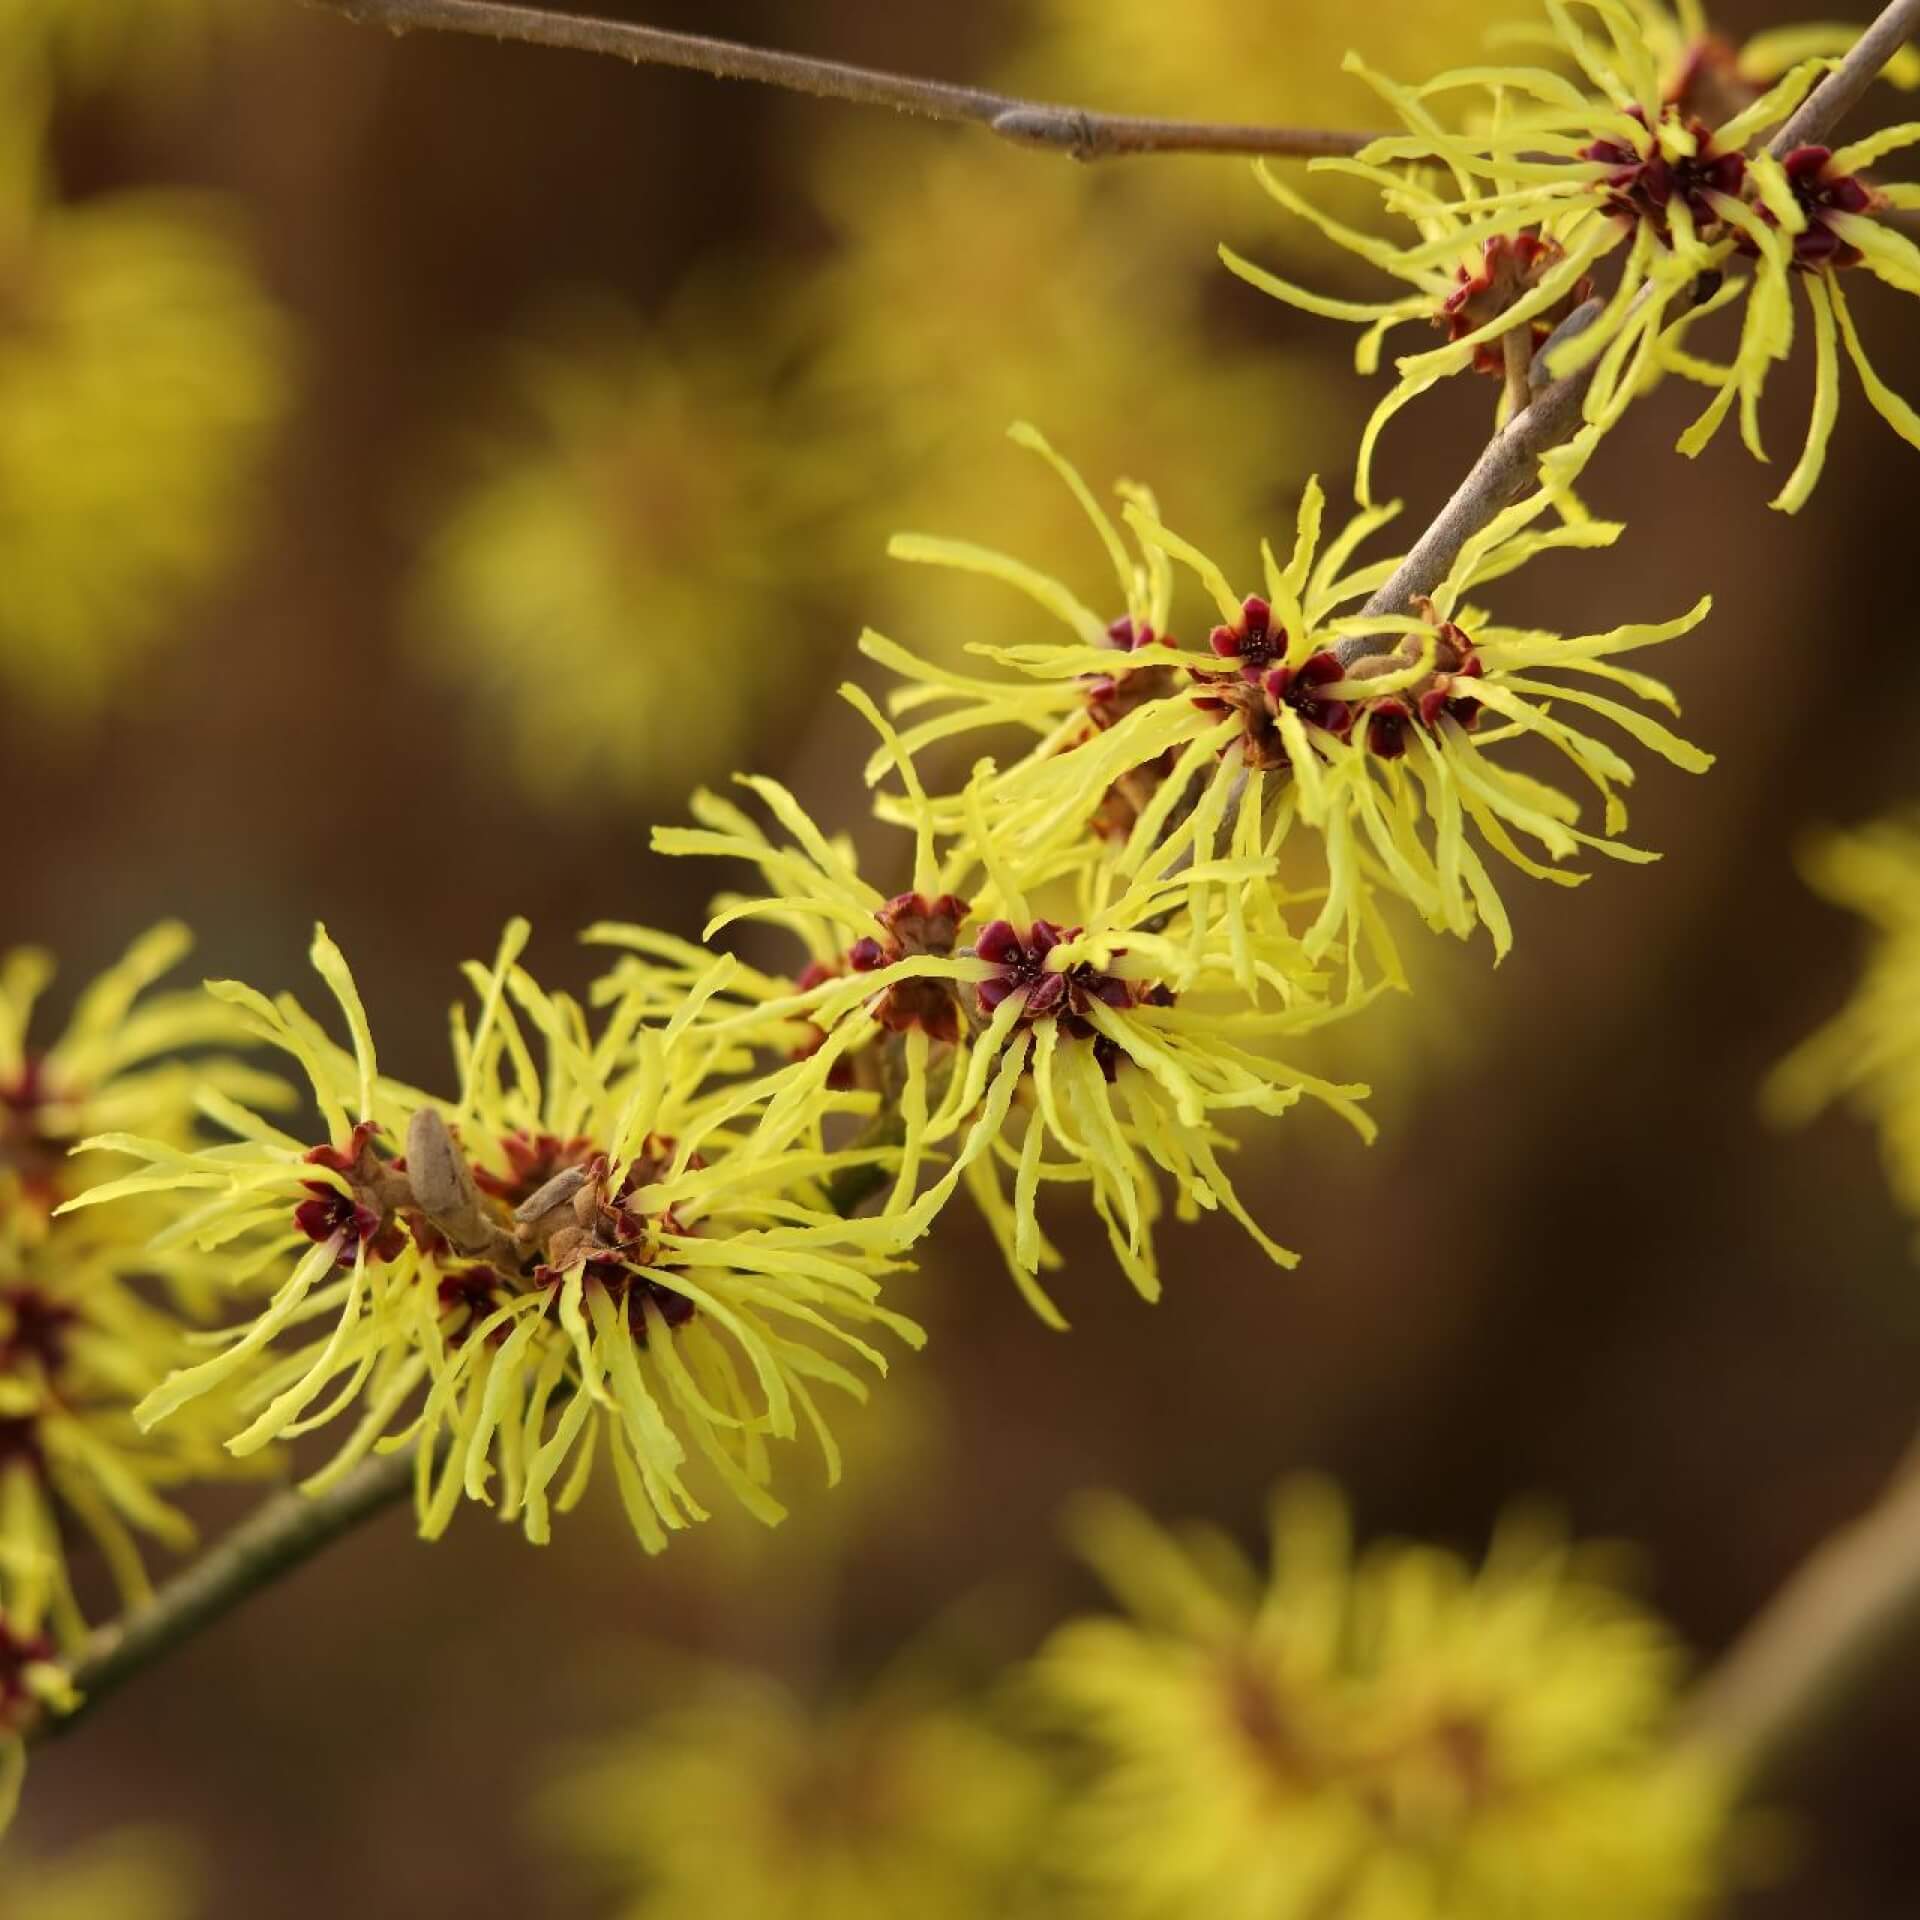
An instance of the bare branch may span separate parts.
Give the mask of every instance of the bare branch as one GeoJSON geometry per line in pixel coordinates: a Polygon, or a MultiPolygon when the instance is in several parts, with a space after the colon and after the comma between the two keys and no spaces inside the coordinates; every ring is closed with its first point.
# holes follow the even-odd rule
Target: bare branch
{"type": "Polygon", "coordinates": [[[1907,1465],[1876,1509],[1821,1543],[1695,1691],[1687,1719],[1691,1741],[1733,1761],[1748,1792],[1763,1792],[1777,1785],[1789,1768],[1869,1693],[1877,1677],[1920,1642],[1920,1474],[1907,1465]]]}
{"type": "Polygon", "coordinates": [[[821,98],[882,107],[935,120],[978,125],[1016,144],[1064,153],[1083,161],[1140,154],[1176,152],[1312,157],[1353,155],[1380,135],[1368,132],[1255,126],[1118,115],[1024,99],[988,90],[904,76],[681,32],[488,0],[310,0],[351,19],[400,33],[415,29],[446,30],[541,46],[607,54],[638,64],[665,65],[728,79],[750,80],[821,98]]]}
{"type": "Polygon", "coordinates": [[[408,1490],[415,1467],[412,1449],[362,1462],[324,1492],[311,1496],[292,1489],[276,1495],[164,1586],[147,1605],[96,1633],[72,1673],[82,1701],[74,1713],[46,1718],[34,1728],[35,1739],[60,1736],[128,1680],[222,1618],[252,1594],[304,1564],[331,1543],[392,1505],[408,1490]]]}

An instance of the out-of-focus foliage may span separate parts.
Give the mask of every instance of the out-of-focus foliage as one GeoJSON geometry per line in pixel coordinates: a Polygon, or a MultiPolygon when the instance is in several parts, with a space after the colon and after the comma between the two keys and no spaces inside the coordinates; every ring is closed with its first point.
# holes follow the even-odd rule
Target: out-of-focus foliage
{"type": "Polygon", "coordinates": [[[155,191],[121,193],[71,206],[52,197],[43,178],[38,137],[44,105],[32,84],[0,90],[0,294],[0,690],[55,719],[83,717],[115,694],[147,650],[174,631],[190,597],[208,588],[238,549],[249,523],[249,491],[264,443],[288,403],[290,344],[285,323],[260,290],[226,207],[206,197],[155,191]]]}
{"type": "Polygon", "coordinates": [[[1668,1753],[1677,1653],[1664,1625],[1626,1600],[1549,1533],[1511,1526],[1477,1569],[1438,1547],[1384,1544],[1357,1556],[1342,1502],[1325,1484],[1293,1482],[1275,1500],[1271,1571],[1261,1574],[1223,1536],[1201,1527],[1170,1537],[1120,1501],[1090,1503],[1080,1521],[1084,1547],[1128,1614],[1069,1623],[1039,1656],[1035,1680],[1061,1720],[1084,1744],[1092,1774],[1058,1831],[1062,1857],[1098,1914],[1153,1920],[1300,1920],[1334,1914],[1368,1920],[1511,1920],[1544,1914],[1645,1919],[1697,1911],[1714,1889],[1726,1794],[1714,1775],[1668,1753]]]}
{"type": "Polygon", "coordinates": [[[1783,1123],[1803,1123],[1839,1097],[1879,1128],[1886,1173],[1902,1210],[1920,1219],[1920,817],[1889,818],[1853,832],[1826,836],[1807,849],[1803,864],[1809,884],[1825,898],[1860,915],[1871,929],[1864,973],[1848,1005],[1781,1063],[1766,1086],[1767,1105],[1783,1123]]]}
{"type": "Polygon", "coordinates": [[[852,1703],[815,1712],[773,1683],[746,1673],[713,1670],[685,1702],[575,1765],[538,1803],[540,1825],[614,1892],[617,1920],[962,1920],[1017,1920],[1042,1914],[1034,1881],[1041,1840],[1057,1791],[1046,1765],[979,1710],[930,1697],[922,1684],[897,1680],[852,1703]]]}

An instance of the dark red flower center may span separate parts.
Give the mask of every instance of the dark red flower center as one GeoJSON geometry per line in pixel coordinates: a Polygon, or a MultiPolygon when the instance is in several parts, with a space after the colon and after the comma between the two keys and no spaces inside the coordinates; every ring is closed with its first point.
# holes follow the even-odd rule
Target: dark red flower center
{"type": "Polygon", "coordinates": [[[405,1162],[382,1153],[376,1145],[377,1128],[373,1122],[358,1123],[344,1146],[321,1145],[310,1150],[303,1159],[345,1177],[347,1191],[325,1181],[302,1182],[310,1198],[295,1205],[293,1216],[297,1229],[316,1244],[335,1243],[341,1264],[350,1263],[356,1246],[365,1246],[369,1261],[394,1260],[407,1244],[407,1232],[395,1215],[395,1202],[410,1197],[401,1178],[405,1162]]]}
{"type": "Polygon", "coordinates": [[[995,970],[975,988],[981,1012],[989,1017],[1013,995],[1023,1000],[1022,1023],[1055,1017],[1074,1038],[1090,1038],[1096,1031],[1087,1016],[1094,1002],[1118,1010],[1135,1004],[1135,992],[1127,982],[1081,961],[1061,970],[1048,967],[1048,957],[1055,948],[1078,937],[1081,929],[1064,929],[1038,918],[1024,934],[1006,920],[991,921],[976,938],[974,952],[995,970]]]}
{"type": "MultiPolygon", "coordinates": [[[[1559,244],[1529,229],[1514,235],[1495,235],[1484,242],[1479,266],[1456,269],[1456,285],[1433,318],[1455,342],[1496,321],[1565,257],[1559,244]]],[[[1554,305],[1533,317],[1530,326],[1533,346],[1542,345],[1557,326],[1591,295],[1592,283],[1584,275],[1554,305]]],[[[1498,339],[1481,342],[1474,350],[1473,370],[1502,377],[1506,366],[1498,339]]]]}
{"type": "MultiPolygon", "coordinates": [[[[1602,183],[1610,211],[1627,218],[1647,221],[1663,241],[1669,234],[1669,209],[1676,198],[1686,205],[1697,224],[1704,225],[1718,218],[1714,197],[1739,195],[1745,180],[1746,162],[1741,153],[1717,151],[1711,127],[1669,110],[1665,117],[1684,126],[1695,142],[1695,153],[1670,160],[1653,139],[1644,154],[1632,144],[1612,139],[1599,139],[1580,151],[1579,157],[1610,168],[1602,183]]],[[[1647,126],[1646,113],[1635,107],[1631,116],[1647,126]]]]}
{"type": "MultiPolygon", "coordinates": [[[[1829,223],[1831,214],[1869,214],[1877,204],[1872,188],[1856,176],[1837,171],[1832,165],[1831,149],[1809,144],[1792,150],[1782,163],[1798,206],[1806,218],[1806,226],[1793,237],[1793,264],[1802,270],[1837,269],[1858,266],[1864,255],[1829,223]]],[[[1772,224],[1772,215],[1762,208],[1762,217],[1772,224]]]]}

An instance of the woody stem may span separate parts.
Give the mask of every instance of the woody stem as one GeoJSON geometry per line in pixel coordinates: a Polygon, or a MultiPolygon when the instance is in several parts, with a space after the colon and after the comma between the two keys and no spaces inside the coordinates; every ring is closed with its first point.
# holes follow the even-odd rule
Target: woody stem
{"type": "Polygon", "coordinates": [[[526,44],[607,54],[633,62],[687,69],[718,78],[749,80],[820,98],[881,107],[938,121],[976,125],[1017,145],[1062,153],[1081,161],[1142,154],[1175,152],[1309,157],[1354,155],[1380,135],[1362,131],[1280,127],[1111,114],[648,26],[486,0],[311,0],[361,23],[385,26],[395,34],[419,28],[455,31],[526,44]]]}

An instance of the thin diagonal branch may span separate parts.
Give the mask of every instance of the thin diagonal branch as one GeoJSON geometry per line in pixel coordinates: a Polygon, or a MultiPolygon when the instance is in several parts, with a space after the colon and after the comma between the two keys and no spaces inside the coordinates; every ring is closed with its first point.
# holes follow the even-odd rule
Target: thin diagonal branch
{"type": "Polygon", "coordinates": [[[686,33],[487,0],[312,0],[355,21],[403,32],[415,29],[448,30],[526,44],[607,54],[633,62],[697,71],[717,78],[751,80],[822,98],[883,107],[936,120],[977,125],[1016,144],[1060,152],[1082,161],[1151,153],[1260,154],[1285,157],[1351,156],[1380,135],[1368,132],[1256,126],[1119,115],[1019,98],[984,89],[916,78],[686,33]]]}
{"type": "MultiPolygon", "coordinates": [[[[1600,364],[1596,362],[1539,390],[1531,403],[1496,434],[1454,494],[1390,578],[1361,609],[1369,617],[1409,612],[1416,597],[1433,593],[1469,541],[1536,481],[1540,456],[1571,439],[1580,428],[1585,398],[1600,364]]],[[[1888,62],[1920,29],[1920,0],[1891,0],[1838,66],[1820,84],[1769,145],[1775,156],[1821,141],[1861,97],[1888,62]]],[[[1392,646],[1392,637],[1366,636],[1348,640],[1337,650],[1343,663],[1392,646]]]]}
{"type": "Polygon", "coordinates": [[[1687,1732],[1693,1743],[1732,1762],[1748,1795],[1778,1788],[1791,1767],[1870,1692],[1878,1677],[1899,1657],[1911,1657],[1920,1643],[1920,1474],[1908,1463],[1876,1509],[1824,1540],[1782,1587],[1724,1657],[1699,1683],[1690,1704],[1687,1732]]]}
{"type": "Polygon", "coordinates": [[[81,1705],[72,1713],[43,1719],[33,1730],[35,1739],[53,1738],[65,1732],[134,1676],[218,1621],[254,1593],[304,1564],[333,1542],[398,1501],[409,1488],[415,1467],[412,1449],[364,1461],[324,1492],[310,1496],[293,1489],[274,1496],[157,1592],[149,1603],[97,1633],[72,1670],[81,1705]]]}
{"type": "Polygon", "coordinates": [[[1857,104],[1899,50],[1920,31],[1920,0],[1892,0],[1850,50],[1839,67],[1827,76],[1770,143],[1772,152],[1782,157],[1798,146],[1821,143],[1839,120],[1857,104]]]}

